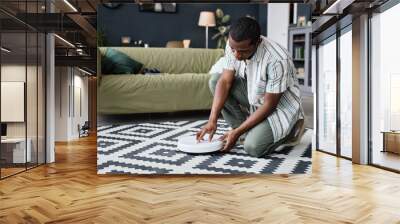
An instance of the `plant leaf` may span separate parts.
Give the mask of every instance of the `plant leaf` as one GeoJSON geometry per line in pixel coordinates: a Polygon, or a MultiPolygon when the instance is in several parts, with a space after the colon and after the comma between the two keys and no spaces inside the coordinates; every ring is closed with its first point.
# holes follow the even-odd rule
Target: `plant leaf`
{"type": "Polygon", "coordinates": [[[226,15],[222,17],[221,22],[224,23],[230,22],[229,21],[230,19],[230,15],[226,15]]]}
{"type": "Polygon", "coordinates": [[[227,27],[225,26],[222,26],[218,27],[219,32],[221,33],[225,33],[227,29],[227,27]]]}
{"type": "Polygon", "coordinates": [[[223,18],[224,16],[224,15],[223,11],[219,8],[216,9],[216,14],[217,18],[223,18]]]}

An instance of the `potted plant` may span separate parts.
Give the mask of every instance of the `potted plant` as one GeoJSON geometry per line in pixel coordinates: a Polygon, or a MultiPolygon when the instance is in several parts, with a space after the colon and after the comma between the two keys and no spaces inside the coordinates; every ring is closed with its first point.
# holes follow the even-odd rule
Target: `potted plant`
{"type": "Polygon", "coordinates": [[[105,46],[107,46],[108,43],[107,42],[106,35],[104,29],[99,29],[96,34],[97,44],[98,47],[105,46]]]}
{"type": "Polygon", "coordinates": [[[217,40],[217,43],[216,48],[225,48],[228,38],[228,36],[230,28],[229,21],[230,23],[230,15],[224,15],[224,12],[220,9],[218,8],[215,13],[216,15],[216,26],[213,28],[215,29],[217,33],[214,35],[212,37],[213,40],[217,40]]]}

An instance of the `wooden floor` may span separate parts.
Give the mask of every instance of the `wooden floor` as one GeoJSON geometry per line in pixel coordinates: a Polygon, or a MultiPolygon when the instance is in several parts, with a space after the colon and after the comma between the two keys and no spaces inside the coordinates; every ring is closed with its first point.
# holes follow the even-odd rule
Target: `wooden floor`
{"type": "Polygon", "coordinates": [[[379,165],[391,168],[391,169],[400,170],[400,155],[398,154],[393,153],[389,152],[383,152],[376,150],[373,155],[373,163],[379,165]]]}
{"type": "Polygon", "coordinates": [[[26,170],[25,167],[23,168],[1,168],[1,175],[2,179],[4,177],[10,176],[12,175],[26,170]]]}
{"type": "Polygon", "coordinates": [[[318,152],[313,151],[313,171],[312,175],[227,176],[96,176],[96,147],[95,138],[88,138],[82,141],[57,145],[56,163],[40,167],[4,180],[0,181],[0,223],[155,223],[215,223],[219,224],[232,223],[382,223],[400,223],[400,175],[368,166],[353,165],[348,161],[318,152]]]}

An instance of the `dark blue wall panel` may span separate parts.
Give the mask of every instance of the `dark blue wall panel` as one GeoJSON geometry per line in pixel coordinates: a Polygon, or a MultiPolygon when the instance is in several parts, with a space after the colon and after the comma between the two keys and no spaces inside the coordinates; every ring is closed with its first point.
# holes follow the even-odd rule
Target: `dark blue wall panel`
{"type": "Polygon", "coordinates": [[[262,35],[266,36],[267,34],[267,18],[268,8],[267,4],[260,4],[259,7],[259,17],[258,21],[260,25],[261,29],[261,31],[262,35]]]}
{"type": "Polygon", "coordinates": [[[308,22],[309,21],[311,20],[311,5],[307,4],[298,4],[297,10],[298,17],[303,16],[305,16],[308,22]]]}
{"type": "MultiPolygon", "coordinates": [[[[98,29],[104,29],[109,46],[119,46],[121,36],[130,36],[133,40],[142,40],[148,43],[153,47],[164,47],[168,40],[176,40],[191,39],[191,47],[197,48],[201,48],[205,47],[205,28],[197,26],[200,11],[214,11],[219,7],[227,14],[231,15],[231,21],[247,15],[255,17],[260,23],[262,30],[262,34],[266,35],[267,13],[267,6],[256,4],[177,4],[177,13],[162,13],[140,12],[137,4],[124,4],[116,9],[109,9],[99,5],[98,12],[98,29]]],[[[210,39],[215,32],[213,28],[209,28],[209,47],[214,48],[217,42],[210,39]]]]}

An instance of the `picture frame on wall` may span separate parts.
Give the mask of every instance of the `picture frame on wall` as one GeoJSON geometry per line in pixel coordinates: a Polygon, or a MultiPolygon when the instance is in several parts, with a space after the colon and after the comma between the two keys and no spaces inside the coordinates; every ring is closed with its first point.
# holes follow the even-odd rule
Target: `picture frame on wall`
{"type": "Polygon", "coordinates": [[[139,3],[139,11],[142,12],[147,12],[164,13],[176,13],[177,11],[177,4],[175,3],[139,3]]]}

